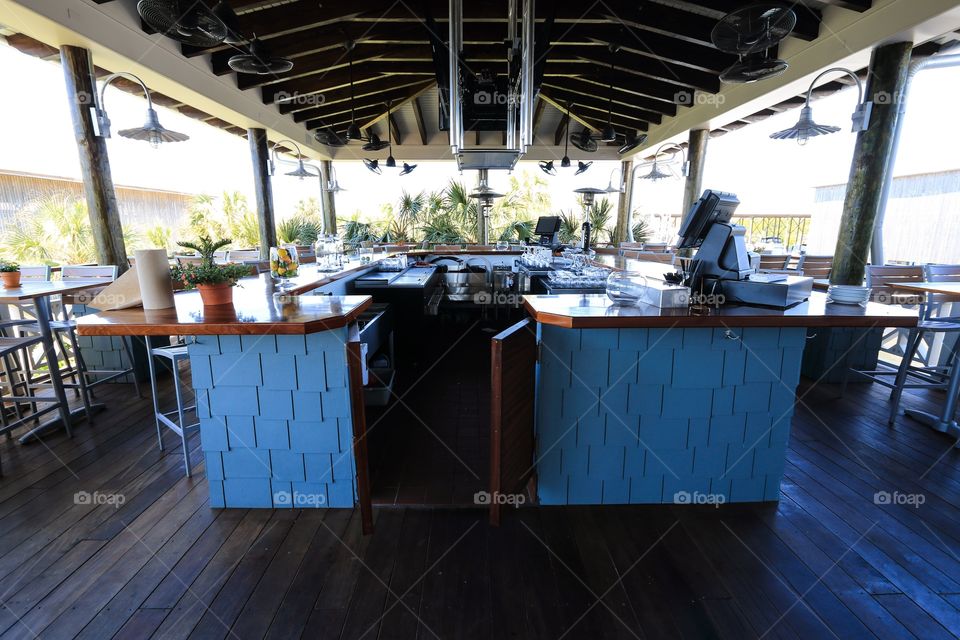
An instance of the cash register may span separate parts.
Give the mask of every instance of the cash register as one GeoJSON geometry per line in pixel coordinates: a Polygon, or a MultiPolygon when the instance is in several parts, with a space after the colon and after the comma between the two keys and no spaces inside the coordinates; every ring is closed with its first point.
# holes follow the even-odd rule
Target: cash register
{"type": "Polygon", "coordinates": [[[539,216],[534,232],[534,235],[538,237],[538,245],[556,249],[560,247],[559,234],[561,224],[561,220],[559,216],[539,216]]]}
{"type": "Polygon", "coordinates": [[[745,242],[745,228],[730,222],[740,201],[735,194],[706,189],[688,213],[680,230],[677,249],[696,249],[687,278],[692,294],[722,294],[726,302],[782,308],[789,308],[808,299],[812,290],[813,278],[780,274],[758,274],[751,266],[745,242]]]}

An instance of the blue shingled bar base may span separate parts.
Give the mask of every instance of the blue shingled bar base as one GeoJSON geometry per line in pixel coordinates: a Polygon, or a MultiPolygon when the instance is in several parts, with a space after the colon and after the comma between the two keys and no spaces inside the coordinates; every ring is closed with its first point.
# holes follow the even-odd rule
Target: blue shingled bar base
{"type": "Polygon", "coordinates": [[[196,392],[202,449],[205,453],[211,507],[264,508],[352,508],[356,501],[356,476],[352,445],[352,423],[345,350],[346,328],[306,335],[256,336],[199,336],[189,347],[193,385],[196,392]]]}
{"type": "Polygon", "coordinates": [[[541,505],[588,504],[747,502],[778,500],[806,333],[804,328],[659,329],[569,329],[542,324],[537,428],[538,492],[541,505]]]}
{"type": "Polygon", "coordinates": [[[810,329],[807,346],[804,353],[801,374],[818,382],[834,383],[844,382],[845,377],[849,383],[861,383],[870,382],[869,378],[849,373],[850,368],[869,371],[877,368],[884,328],[856,328],[832,327],[810,329]]]}

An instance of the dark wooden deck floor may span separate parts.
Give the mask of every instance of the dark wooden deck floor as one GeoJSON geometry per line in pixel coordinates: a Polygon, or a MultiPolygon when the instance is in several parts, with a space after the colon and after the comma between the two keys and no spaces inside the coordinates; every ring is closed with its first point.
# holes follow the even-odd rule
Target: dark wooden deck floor
{"type": "MultiPolygon", "coordinates": [[[[488,527],[483,511],[467,509],[378,508],[375,536],[362,538],[356,512],[209,510],[202,466],[193,480],[183,478],[180,455],[171,436],[167,455],[158,452],[148,400],[129,401],[130,387],[116,386],[100,394],[110,407],[92,426],[79,426],[72,441],[57,435],[42,445],[21,446],[0,438],[5,477],[0,482],[0,635],[4,638],[182,638],[679,638],[948,638],[960,631],[960,456],[947,439],[903,419],[893,431],[880,424],[886,404],[880,391],[853,387],[845,400],[833,400],[831,388],[811,391],[797,415],[781,501],[775,505],[714,508],[681,507],[547,508],[509,511],[500,530],[488,527]],[[922,506],[875,504],[877,491],[924,495],[922,506]],[[76,504],[79,491],[124,495],[122,506],[76,504]]],[[[941,398],[910,395],[906,405],[918,407],[941,398]]]]}

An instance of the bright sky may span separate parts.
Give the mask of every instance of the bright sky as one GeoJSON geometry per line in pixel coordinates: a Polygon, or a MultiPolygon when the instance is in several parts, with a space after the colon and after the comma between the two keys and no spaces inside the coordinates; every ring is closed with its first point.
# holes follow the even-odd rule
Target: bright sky
{"type": "MultiPolygon", "coordinates": [[[[847,180],[855,136],[848,129],[855,96],[851,90],[814,102],[815,121],[844,127],[841,133],[814,138],[804,147],[792,141],[771,141],[769,133],[794,125],[800,111],[793,110],[709,141],[704,187],[737,192],[743,213],[808,213],[816,186],[843,183],[847,180]]],[[[114,136],[108,143],[115,184],[215,195],[225,190],[252,191],[252,176],[246,140],[158,106],[159,117],[165,127],[191,135],[188,142],[161,145],[156,151],[147,144],[114,136]]],[[[0,44],[0,82],[6,87],[29,87],[28,99],[0,100],[0,169],[80,179],[80,172],[60,66],[25,55],[0,44]]],[[[897,175],[960,169],[960,128],[949,124],[960,101],[960,67],[923,71],[914,82],[896,168],[897,175]]],[[[442,188],[457,172],[453,163],[421,162],[414,173],[401,178],[389,170],[375,177],[358,162],[336,162],[338,182],[348,190],[337,195],[337,211],[342,217],[358,210],[378,212],[382,203],[397,200],[403,187],[410,192],[442,188]]],[[[578,178],[566,173],[547,179],[555,208],[571,208],[574,203],[573,189],[584,186],[606,187],[617,162],[599,162],[578,178]]],[[[637,181],[633,205],[648,213],[678,213],[684,185],[677,179],[654,182],[637,181]]],[[[104,99],[115,130],[141,124],[144,118],[145,100],[111,88],[104,99]]],[[[280,177],[274,180],[275,206],[281,218],[290,213],[298,200],[319,194],[319,181],[280,177]]],[[[492,187],[505,189],[508,178],[505,172],[491,172],[492,187]]],[[[472,186],[476,180],[474,172],[458,178],[472,186]]],[[[521,163],[520,169],[538,172],[534,163],[521,163]]],[[[588,155],[577,152],[570,157],[576,162],[588,155]]]]}

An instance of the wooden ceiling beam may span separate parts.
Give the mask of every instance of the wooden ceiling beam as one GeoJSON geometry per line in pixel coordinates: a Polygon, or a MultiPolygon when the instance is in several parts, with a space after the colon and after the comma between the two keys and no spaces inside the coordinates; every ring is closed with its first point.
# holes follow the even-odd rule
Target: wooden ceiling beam
{"type": "MultiPolygon", "coordinates": [[[[613,88],[624,87],[630,91],[666,102],[684,104],[692,104],[693,91],[688,88],[656,80],[636,76],[617,69],[613,72],[613,88]]],[[[593,94],[603,95],[609,93],[610,70],[599,65],[558,63],[548,62],[545,69],[544,83],[562,84],[564,77],[577,76],[594,86],[593,94]]]]}
{"type": "MultiPolygon", "coordinates": [[[[630,91],[621,86],[615,85],[613,93],[614,99],[653,113],[659,113],[666,116],[674,116],[677,112],[677,102],[649,98],[630,91]]],[[[565,78],[553,77],[545,78],[542,87],[553,87],[579,94],[609,96],[609,90],[578,77],[569,76],[565,78]]]]}
{"type": "Polygon", "coordinates": [[[594,95],[587,95],[552,87],[545,87],[541,89],[541,95],[548,95],[557,102],[564,105],[569,104],[574,108],[580,106],[588,108],[605,114],[609,109],[614,114],[660,125],[662,118],[661,114],[638,109],[627,103],[614,100],[611,106],[609,101],[602,96],[594,95]]]}
{"type": "Polygon", "coordinates": [[[427,136],[426,129],[421,106],[418,98],[414,98],[411,103],[420,140],[422,145],[427,145],[427,136]]]}
{"type": "MultiPolygon", "coordinates": [[[[280,95],[280,101],[294,101],[335,89],[349,86],[350,79],[346,68],[320,77],[309,77],[261,87],[261,98],[265,104],[274,103],[280,95]]],[[[385,76],[425,76],[424,80],[435,77],[435,69],[432,63],[424,63],[392,62],[384,60],[379,60],[354,66],[354,85],[376,80],[385,76]]]]}
{"type": "Polygon", "coordinates": [[[403,133],[398,125],[397,121],[393,112],[391,112],[388,117],[389,118],[390,128],[393,139],[394,144],[401,145],[402,141],[403,133]]]}
{"type": "MultiPolygon", "coordinates": [[[[381,91],[353,101],[354,106],[358,109],[370,105],[378,105],[382,106],[389,102],[406,99],[411,91],[417,91],[434,86],[432,80],[426,83],[422,82],[408,85],[387,91],[381,91]]],[[[318,118],[322,118],[332,113],[338,113],[349,110],[351,106],[351,100],[343,100],[330,103],[325,103],[321,106],[305,111],[295,112],[293,116],[295,122],[303,122],[318,118]]]]}
{"type": "Polygon", "coordinates": [[[318,94],[308,100],[282,102],[278,103],[280,114],[294,114],[294,120],[299,122],[312,117],[311,113],[341,102],[349,102],[353,100],[367,100],[372,96],[401,89],[415,86],[419,87],[433,81],[415,77],[403,77],[386,76],[374,80],[355,85],[352,98],[349,86],[343,87],[318,94]]]}
{"type": "Polygon", "coordinates": [[[414,100],[431,88],[430,86],[426,87],[426,88],[411,92],[406,98],[399,101],[392,102],[389,111],[386,110],[378,116],[364,123],[362,126],[370,126],[378,122],[384,118],[389,114],[392,114],[411,101],[414,100]]]}
{"type": "Polygon", "coordinates": [[[565,135],[570,119],[566,111],[564,109],[562,116],[554,133],[554,146],[558,146],[564,139],[565,135]]]}

